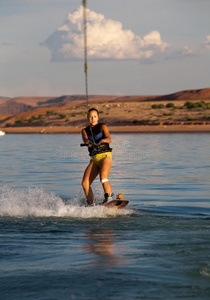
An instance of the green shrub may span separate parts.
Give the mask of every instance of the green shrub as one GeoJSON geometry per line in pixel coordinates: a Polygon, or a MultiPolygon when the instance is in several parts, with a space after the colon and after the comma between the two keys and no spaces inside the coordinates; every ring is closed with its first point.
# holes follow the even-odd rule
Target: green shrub
{"type": "Polygon", "coordinates": [[[193,108],[200,108],[204,106],[198,102],[196,102],[195,104],[194,102],[193,108]]]}
{"type": "Polygon", "coordinates": [[[192,108],[193,103],[188,101],[186,103],[185,101],[184,107],[185,105],[188,109],[191,108],[192,108]]]}
{"type": "Polygon", "coordinates": [[[160,109],[164,108],[165,107],[164,104],[159,104],[158,107],[160,109]]]}
{"type": "Polygon", "coordinates": [[[196,121],[198,119],[188,116],[186,117],[187,121],[196,121]]]}
{"type": "Polygon", "coordinates": [[[205,101],[195,102],[191,102],[187,101],[184,105],[185,106],[189,109],[198,108],[206,109],[208,105],[208,104],[205,103],[205,101]]]}
{"type": "Polygon", "coordinates": [[[138,123],[137,122],[137,119],[135,119],[131,122],[134,124],[138,123]]]}
{"type": "Polygon", "coordinates": [[[150,107],[152,107],[152,109],[161,109],[165,107],[164,104],[154,104],[150,107]]]}
{"type": "Polygon", "coordinates": [[[39,124],[44,124],[45,122],[45,120],[44,119],[40,119],[36,122],[39,124]]]}
{"type": "Polygon", "coordinates": [[[24,121],[20,119],[16,119],[15,122],[15,124],[20,124],[24,121]]]}
{"type": "Polygon", "coordinates": [[[59,114],[59,117],[62,119],[66,118],[66,115],[64,114],[59,114]]]}
{"type": "Polygon", "coordinates": [[[46,114],[49,115],[56,115],[58,114],[54,111],[47,111],[46,114]]]}
{"type": "Polygon", "coordinates": [[[169,103],[165,106],[168,108],[175,108],[175,107],[174,103],[169,103]]]}
{"type": "Polygon", "coordinates": [[[170,116],[174,115],[174,112],[169,112],[171,113],[163,113],[164,116],[170,116]]]}
{"type": "Polygon", "coordinates": [[[28,123],[31,123],[35,120],[31,117],[32,118],[28,119],[28,123]]]}
{"type": "Polygon", "coordinates": [[[198,106],[206,109],[207,105],[208,104],[203,101],[200,101],[198,104],[198,106]]]}
{"type": "Polygon", "coordinates": [[[5,127],[10,127],[12,124],[8,122],[8,123],[5,124],[5,127]]]}

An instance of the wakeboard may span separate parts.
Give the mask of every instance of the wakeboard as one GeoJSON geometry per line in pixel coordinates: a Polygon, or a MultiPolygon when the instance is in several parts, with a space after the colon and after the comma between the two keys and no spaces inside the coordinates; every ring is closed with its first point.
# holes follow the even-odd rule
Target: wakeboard
{"type": "Polygon", "coordinates": [[[112,200],[107,202],[101,205],[107,208],[122,209],[126,206],[128,206],[126,205],[130,202],[128,200],[118,199],[114,199],[116,200],[112,200]]]}

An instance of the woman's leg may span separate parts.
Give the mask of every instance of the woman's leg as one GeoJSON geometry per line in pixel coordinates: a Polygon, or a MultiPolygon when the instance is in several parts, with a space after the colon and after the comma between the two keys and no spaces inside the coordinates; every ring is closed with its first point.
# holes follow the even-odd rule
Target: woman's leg
{"type": "MultiPolygon", "coordinates": [[[[108,179],[109,174],[111,169],[112,163],[111,159],[109,157],[105,157],[103,160],[100,171],[100,180],[102,181],[104,179],[108,179]]],[[[103,186],[104,192],[110,194],[112,191],[111,186],[109,182],[110,181],[107,181],[102,184],[103,186]]]]}
{"type": "Polygon", "coordinates": [[[90,186],[99,173],[100,170],[92,161],[87,167],[84,173],[82,184],[84,191],[85,194],[87,199],[88,204],[92,204],[94,201],[94,196],[92,190],[90,186]]]}

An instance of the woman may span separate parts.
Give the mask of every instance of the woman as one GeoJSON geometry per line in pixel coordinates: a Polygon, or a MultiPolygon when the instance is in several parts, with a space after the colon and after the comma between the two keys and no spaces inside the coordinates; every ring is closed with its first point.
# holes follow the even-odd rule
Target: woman
{"type": "Polygon", "coordinates": [[[87,199],[88,205],[94,205],[94,196],[91,187],[91,185],[95,178],[100,174],[100,180],[102,184],[104,191],[104,203],[108,201],[112,200],[112,193],[111,186],[108,180],[109,175],[112,163],[112,156],[111,152],[112,150],[109,146],[111,139],[109,131],[107,126],[103,123],[99,123],[99,113],[97,109],[91,108],[88,112],[87,118],[89,119],[89,124],[86,128],[82,129],[82,137],[85,144],[88,144],[88,149],[91,160],[84,173],[82,184],[85,194],[87,199]],[[101,144],[106,143],[108,144],[101,144]]]}

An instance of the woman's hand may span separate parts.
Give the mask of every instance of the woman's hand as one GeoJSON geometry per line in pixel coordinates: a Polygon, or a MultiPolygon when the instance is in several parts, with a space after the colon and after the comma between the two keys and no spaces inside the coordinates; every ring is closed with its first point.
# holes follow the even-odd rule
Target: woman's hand
{"type": "Polygon", "coordinates": [[[86,140],[85,143],[86,145],[87,143],[88,147],[92,147],[93,143],[92,141],[88,140],[86,140]]]}
{"type": "Polygon", "coordinates": [[[99,142],[99,146],[101,143],[105,143],[106,141],[107,140],[103,139],[99,142]]]}

